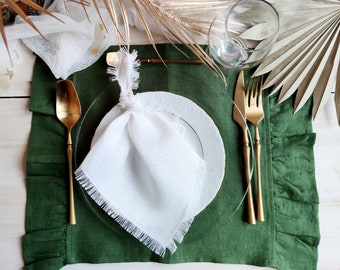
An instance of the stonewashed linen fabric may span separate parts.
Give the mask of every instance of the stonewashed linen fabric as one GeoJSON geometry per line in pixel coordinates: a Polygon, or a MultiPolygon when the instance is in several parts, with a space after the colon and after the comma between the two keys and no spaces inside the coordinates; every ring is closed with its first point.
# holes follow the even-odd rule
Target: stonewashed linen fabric
{"type": "MultiPolygon", "coordinates": [[[[317,248],[319,243],[318,198],[315,179],[313,149],[315,138],[311,123],[311,100],[297,113],[293,115],[293,98],[277,105],[277,95],[269,97],[266,89],[264,99],[265,118],[261,123],[260,128],[262,143],[262,174],[264,205],[266,221],[251,225],[246,223],[247,209],[245,203],[235,212],[243,196],[245,188],[241,130],[232,119],[232,99],[238,71],[230,71],[227,77],[227,90],[219,78],[214,75],[203,65],[177,64],[142,64],[140,70],[140,85],[138,91],[167,91],[185,96],[203,108],[214,121],[222,136],[226,154],[226,168],[224,180],[218,194],[209,206],[196,217],[184,240],[172,256],[168,251],[163,258],[155,254],[112,221],[107,219],[102,210],[94,206],[75,182],[75,199],[77,222],[75,226],[68,225],[68,179],[66,145],[66,130],[55,116],[55,79],[44,62],[38,58],[35,64],[30,109],[33,113],[31,133],[27,155],[27,190],[26,231],[23,242],[24,270],[57,270],[67,264],[82,263],[145,262],[151,261],[163,263],[208,262],[259,265],[286,270],[316,270],[317,260],[317,248]]],[[[94,65],[71,76],[79,95],[83,111],[83,117],[73,131],[75,169],[86,155],[96,126],[104,115],[119,101],[119,85],[110,82],[106,71],[107,67],[104,54],[94,65]]],[[[179,59],[185,57],[170,45],[165,44],[157,46],[164,59],[179,59]]],[[[137,51],[140,58],[157,57],[153,49],[149,44],[131,47],[137,51]]],[[[109,48],[112,52],[118,48],[109,48]]]]}

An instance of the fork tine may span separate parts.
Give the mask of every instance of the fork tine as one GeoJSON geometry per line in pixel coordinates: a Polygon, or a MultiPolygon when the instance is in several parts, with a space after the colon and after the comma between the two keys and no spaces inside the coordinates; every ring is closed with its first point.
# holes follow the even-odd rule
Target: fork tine
{"type": "Polygon", "coordinates": [[[248,82],[247,88],[246,99],[248,107],[257,106],[257,88],[258,82],[257,78],[250,78],[248,82]]]}
{"type": "Polygon", "coordinates": [[[250,93],[250,87],[251,79],[249,79],[248,82],[247,87],[245,91],[245,103],[246,107],[249,107],[250,103],[249,105],[250,96],[249,91],[250,93]]]}
{"type": "Polygon", "coordinates": [[[254,83],[253,81],[252,94],[252,104],[253,106],[257,106],[258,102],[257,98],[258,99],[257,95],[258,97],[258,78],[255,78],[253,79],[254,83]]]}
{"type": "Polygon", "coordinates": [[[262,107],[262,93],[263,81],[263,77],[262,75],[259,79],[259,84],[260,84],[258,88],[257,87],[258,93],[257,98],[258,96],[258,102],[257,100],[258,107],[262,107]]]}

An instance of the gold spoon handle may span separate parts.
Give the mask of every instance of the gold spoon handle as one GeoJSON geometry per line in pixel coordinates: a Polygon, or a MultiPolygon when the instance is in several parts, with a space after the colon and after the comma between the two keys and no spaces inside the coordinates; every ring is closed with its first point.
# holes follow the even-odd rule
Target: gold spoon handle
{"type": "Polygon", "coordinates": [[[72,158],[73,158],[72,149],[71,133],[69,130],[68,135],[67,154],[68,158],[69,176],[69,224],[74,225],[76,224],[75,208],[74,203],[73,181],[73,177],[72,158]]]}

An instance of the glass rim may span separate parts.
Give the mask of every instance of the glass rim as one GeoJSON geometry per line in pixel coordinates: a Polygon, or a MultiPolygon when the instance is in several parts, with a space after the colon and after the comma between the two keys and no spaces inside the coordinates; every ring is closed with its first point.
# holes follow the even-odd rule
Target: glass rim
{"type": "MultiPolygon", "coordinates": [[[[265,0],[241,0],[237,1],[231,6],[227,9],[227,15],[225,19],[226,24],[232,12],[240,3],[245,2],[247,3],[252,2],[261,2],[261,3],[266,5],[267,6],[272,10],[275,15],[276,21],[276,28],[275,30],[276,34],[272,37],[269,39],[268,44],[267,44],[259,49],[253,48],[255,49],[251,49],[247,48],[244,50],[248,51],[253,52],[266,50],[268,47],[272,46],[279,34],[280,26],[280,18],[279,14],[277,10],[272,4],[265,0]]],[[[235,46],[239,47],[239,46],[231,37],[230,41],[231,39],[235,45],[235,46]]],[[[230,36],[228,28],[226,28],[226,33],[230,36]]],[[[213,21],[218,17],[219,16],[216,16],[213,21]]]]}

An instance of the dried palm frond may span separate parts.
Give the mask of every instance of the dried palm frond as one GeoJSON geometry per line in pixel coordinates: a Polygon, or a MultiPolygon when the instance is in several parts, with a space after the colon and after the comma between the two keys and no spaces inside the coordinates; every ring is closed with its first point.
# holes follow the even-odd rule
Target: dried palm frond
{"type": "Polygon", "coordinates": [[[312,95],[313,97],[313,118],[317,115],[319,108],[323,106],[331,95],[331,93],[336,93],[334,95],[338,119],[340,126],[340,63],[340,1],[334,0],[314,0],[298,1],[276,0],[275,4],[283,21],[283,25],[278,39],[275,44],[273,49],[269,55],[256,71],[254,75],[269,74],[263,87],[268,87],[273,86],[273,93],[279,91],[279,102],[283,101],[296,92],[294,108],[296,113],[312,95]]]}

